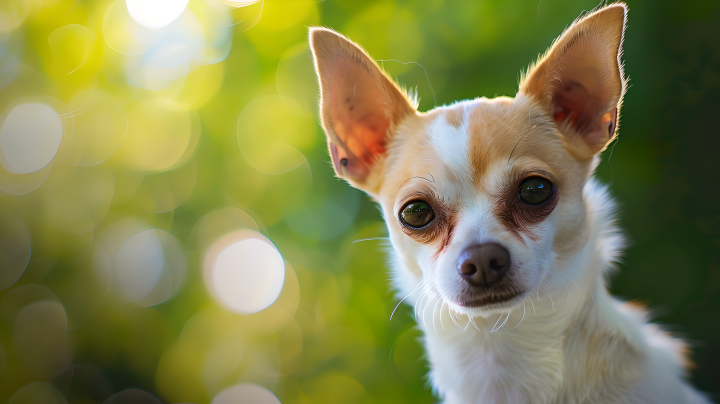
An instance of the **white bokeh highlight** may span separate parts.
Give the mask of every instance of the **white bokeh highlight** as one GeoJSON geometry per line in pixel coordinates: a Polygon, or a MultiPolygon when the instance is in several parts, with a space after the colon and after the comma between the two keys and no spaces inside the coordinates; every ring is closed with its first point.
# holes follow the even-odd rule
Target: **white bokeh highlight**
{"type": "Polygon", "coordinates": [[[150,29],[158,29],[168,25],[177,19],[183,12],[187,6],[189,0],[126,0],[127,9],[132,19],[139,24],[150,29]]]}
{"type": "Polygon", "coordinates": [[[239,403],[248,404],[282,404],[272,392],[261,386],[253,384],[239,384],[228,388],[216,395],[211,404],[235,404],[239,403]]]}
{"type": "Polygon", "coordinates": [[[52,162],[60,147],[63,136],[63,126],[59,114],[50,106],[40,103],[25,103],[16,106],[8,113],[0,128],[0,163],[4,169],[13,174],[28,174],[42,169],[52,162]]]}
{"type": "Polygon", "coordinates": [[[163,273],[164,259],[162,246],[154,230],[150,229],[137,234],[129,238],[123,245],[118,253],[116,264],[118,281],[121,290],[129,302],[138,300],[148,295],[158,284],[163,273]]]}
{"type": "Polygon", "coordinates": [[[187,267],[183,246],[177,238],[163,230],[152,228],[146,223],[138,220],[127,218],[114,223],[103,230],[98,237],[98,247],[93,254],[93,263],[98,280],[126,303],[132,303],[139,306],[146,307],[157,305],[171,299],[184,285],[187,267]]]}
{"type": "Polygon", "coordinates": [[[175,80],[184,77],[198,66],[202,65],[206,49],[206,41],[203,31],[203,26],[194,13],[188,9],[183,15],[171,24],[163,28],[161,34],[154,38],[152,47],[141,54],[128,58],[125,65],[126,75],[129,84],[135,87],[157,90],[171,86],[175,80]]]}
{"type": "Polygon", "coordinates": [[[238,314],[250,314],[259,312],[269,307],[276,301],[282,290],[285,279],[285,264],[281,254],[270,240],[261,234],[255,231],[245,229],[225,235],[214,243],[206,255],[204,269],[206,284],[217,301],[227,309],[238,314]]]}

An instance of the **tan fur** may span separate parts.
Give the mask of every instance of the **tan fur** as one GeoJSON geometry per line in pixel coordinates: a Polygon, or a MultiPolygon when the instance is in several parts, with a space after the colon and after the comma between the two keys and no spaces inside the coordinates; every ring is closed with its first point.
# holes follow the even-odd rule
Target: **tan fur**
{"type": "Polygon", "coordinates": [[[459,128],[463,122],[464,119],[463,112],[460,108],[453,108],[452,107],[442,110],[448,123],[455,128],[459,128]]]}

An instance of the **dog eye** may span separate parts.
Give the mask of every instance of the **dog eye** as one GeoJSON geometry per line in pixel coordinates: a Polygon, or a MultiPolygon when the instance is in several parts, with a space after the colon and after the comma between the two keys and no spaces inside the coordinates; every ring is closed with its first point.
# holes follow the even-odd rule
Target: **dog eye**
{"type": "Polygon", "coordinates": [[[535,177],[524,180],[521,184],[519,190],[519,197],[524,202],[531,205],[537,205],[541,204],[549,199],[553,192],[553,184],[549,181],[543,178],[538,177],[535,177]]]}
{"type": "Polygon", "coordinates": [[[423,201],[412,201],[405,205],[401,210],[400,217],[403,223],[409,227],[414,228],[422,228],[432,222],[435,217],[434,212],[429,204],[423,201]]]}

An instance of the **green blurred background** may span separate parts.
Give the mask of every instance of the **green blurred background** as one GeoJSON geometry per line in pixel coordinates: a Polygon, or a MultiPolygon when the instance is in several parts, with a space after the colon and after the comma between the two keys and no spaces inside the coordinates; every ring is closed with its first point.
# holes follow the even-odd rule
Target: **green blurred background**
{"type": "MultiPolygon", "coordinates": [[[[164,43],[129,19],[124,0],[15,0],[0,4],[0,108],[3,120],[18,102],[45,102],[63,121],[62,141],[50,164],[30,174],[5,169],[0,174],[0,291],[0,403],[44,402],[95,403],[111,402],[228,403],[239,397],[221,391],[238,384],[254,384],[274,393],[282,403],[434,403],[426,378],[427,368],[410,308],[403,306],[389,319],[398,300],[389,288],[384,253],[386,232],[377,209],[367,197],[334,177],[316,110],[317,86],[307,45],[307,26],[322,25],[336,29],[364,47],[380,63],[402,86],[419,88],[421,112],[465,98],[516,94],[519,75],[580,13],[598,5],[590,0],[269,1],[191,0],[183,13],[185,24],[164,43]],[[286,274],[281,295],[268,309],[252,314],[230,309],[207,282],[206,255],[223,235],[243,227],[271,240],[285,260],[286,274]],[[157,280],[119,270],[138,263],[153,245],[161,252],[157,280]]],[[[597,175],[621,202],[620,221],[632,244],[611,284],[613,294],[649,304],[654,319],[693,346],[692,380],[701,390],[720,393],[720,323],[720,215],[716,168],[720,141],[716,115],[720,109],[720,8],[717,1],[630,1],[623,60],[631,83],[625,99],[619,140],[604,154],[597,175]]]]}

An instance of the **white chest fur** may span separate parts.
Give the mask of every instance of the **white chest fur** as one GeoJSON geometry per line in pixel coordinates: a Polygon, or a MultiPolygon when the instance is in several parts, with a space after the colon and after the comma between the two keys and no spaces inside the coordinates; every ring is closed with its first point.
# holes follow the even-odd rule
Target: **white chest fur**
{"type": "Polygon", "coordinates": [[[467,317],[456,318],[460,328],[452,321],[447,310],[426,311],[419,323],[425,332],[425,343],[432,369],[431,376],[433,387],[446,404],[491,403],[708,403],[683,381],[680,352],[682,344],[642,321],[641,317],[609,296],[600,284],[595,286],[593,296],[579,292],[554,296],[554,305],[547,297],[534,302],[535,313],[528,304],[524,319],[521,311],[511,313],[505,322],[505,315],[476,320],[465,328],[467,317]]]}

